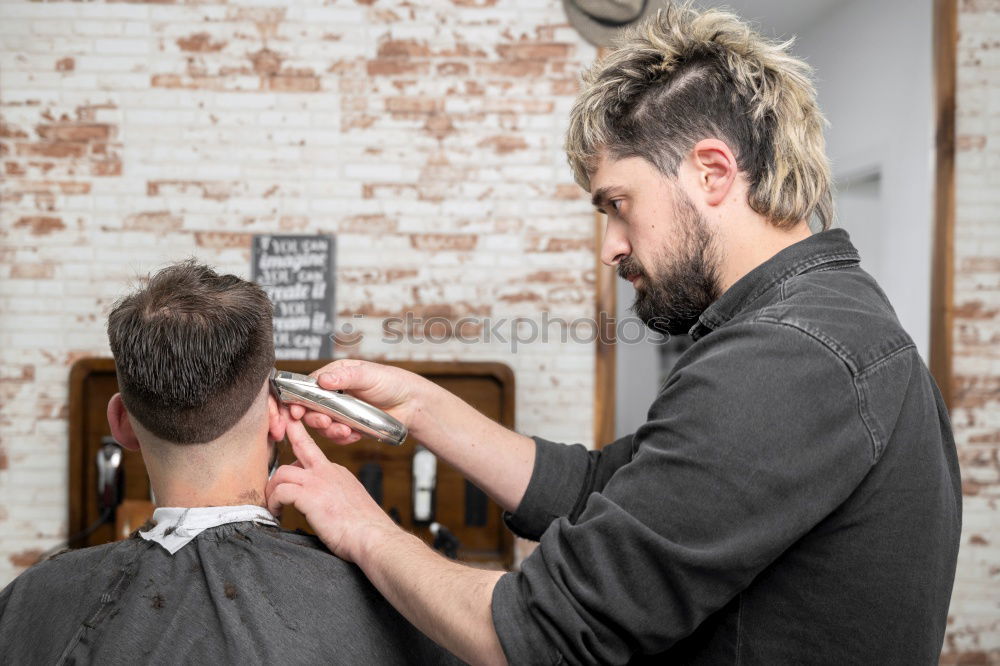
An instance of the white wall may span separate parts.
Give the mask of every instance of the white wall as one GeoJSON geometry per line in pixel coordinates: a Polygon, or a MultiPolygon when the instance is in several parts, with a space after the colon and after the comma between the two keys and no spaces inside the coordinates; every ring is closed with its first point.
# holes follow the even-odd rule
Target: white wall
{"type": "MultiPolygon", "coordinates": [[[[632,432],[646,420],[647,413],[659,386],[661,365],[658,347],[644,338],[643,341],[633,342],[619,341],[616,346],[615,438],[621,437],[632,432]]],[[[635,291],[631,283],[616,277],[617,318],[619,322],[629,319],[639,320],[628,309],[635,300],[635,291]]],[[[627,332],[635,339],[635,326],[630,324],[627,332]]]]}
{"type": "Polygon", "coordinates": [[[853,235],[862,257],[862,264],[880,283],[925,359],[928,353],[933,204],[933,156],[934,134],[932,58],[932,0],[853,0],[827,14],[823,20],[801,31],[794,52],[808,61],[816,70],[820,104],[829,121],[828,150],[842,196],[838,198],[838,224],[853,235]],[[872,176],[877,175],[878,203],[871,202],[872,176]],[[875,221],[867,219],[874,209],[881,214],[875,221]]]}

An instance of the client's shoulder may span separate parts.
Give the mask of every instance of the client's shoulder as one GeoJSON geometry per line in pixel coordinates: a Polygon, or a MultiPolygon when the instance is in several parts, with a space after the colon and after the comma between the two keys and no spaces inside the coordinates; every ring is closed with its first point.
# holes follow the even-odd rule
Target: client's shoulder
{"type": "Polygon", "coordinates": [[[278,540],[293,546],[314,550],[326,554],[330,554],[330,552],[323,543],[321,539],[314,534],[298,529],[275,528],[266,526],[261,527],[278,540]]]}
{"type": "Polygon", "coordinates": [[[51,580],[63,585],[77,578],[91,579],[94,574],[118,563],[136,549],[145,547],[143,543],[134,539],[120,541],[83,548],[62,550],[31,566],[18,576],[14,582],[20,584],[41,584],[51,580]]]}
{"type": "Polygon", "coordinates": [[[220,540],[228,540],[232,539],[243,540],[268,549],[280,550],[303,558],[320,557],[330,557],[332,554],[318,537],[313,534],[300,529],[292,530],[261,523],[235,523],[214,528],[215,533],[220,540]]]}
{"type": "MultiPolygon", "coordinates": [[[[371,583],[359,567],[332,554],[316,536],[300,531],[291,531],[270,526],[242,524],[219,530],[213,534],[243,556],[238,569],[243,573],[252,570],[256,583],[244,577],[238,598],[242,598],[244,586],[248,600],[262,593],[262,603],[253,606],[273,609],[285,627],[293,629],[296,636],[309,636],[288,650],[313,650],[321,648],[323,653],[336,654],[338,663],[414,664],[419,663],[447,664],[460,662],[421,633],[393,608],[371,583]]],[[[209,552],[218,552],[219,548],[213,544],[209,552]]],[[[214,574],[229,564],[220,564],[214,574]]]]}
{"type": "Polygon", "coordinates": [[[44,615],[48,608],[54,613],[71,608],[93,595],[93,590],[105,588],[111,576],[129,567],[128,563],[146,546],[142,541],[127,540],[78,549],[64,550],[30,567],[14,579],[0,594],[0,615],[4,615],[4,624],[9,619],[7,610],[30,608],[44,615]]]}
{"type": "Polygon", "coordinates": [[[241,560],[253,561],[261,576],[274,575],[269,569],[283,570],[306,569],[322,572],[329,578],[365,578],[358,567],[333,555],[318,537],[301,530],[290,530],[266,524],[246,522],[221,525],[207,530],[197,537],[202,542],[214,542],[213,549],[200,549],[203,556],[219,553],[224,557],[234,557],[241,560]]]}
{"type": "Polygon", "coordinates": [[[250,531],[243,532],[246,536],[250,537],[261,550],[276,556],[277,560],[287,564],[296,563],[332,574],[345,575],[368,582],[359,567],[333,554],[316,535],[299,529],[294,530],[258,524],[250,531]]]}

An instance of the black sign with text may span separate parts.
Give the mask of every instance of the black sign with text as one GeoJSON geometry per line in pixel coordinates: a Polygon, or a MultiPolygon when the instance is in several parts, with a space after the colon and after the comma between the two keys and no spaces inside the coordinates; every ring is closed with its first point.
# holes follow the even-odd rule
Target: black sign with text
{"type": "Polygon", "coordinates": [[[255,235],[253,239],[251,278],[264,289],[274,306],[273,324],[275,353],[277,359],[313,360],[332,357],[332,341],[330,336],[335,315],[334,304],[335,271],[334,260],[335,237],[331,235],[306,236],[302,235],[255,235]]]}

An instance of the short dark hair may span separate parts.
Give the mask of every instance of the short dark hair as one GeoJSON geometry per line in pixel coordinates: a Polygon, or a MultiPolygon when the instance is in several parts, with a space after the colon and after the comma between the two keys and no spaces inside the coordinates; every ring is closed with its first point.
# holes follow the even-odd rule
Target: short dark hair
{"type": "Polygon", "coordinates": [[[108,319],[108,336],[116,364],[119,389],[126,410],[150,432],[163,440],[180,444],[203,443],[217,438],[232,428],[248,410],[274,364],[272,329],[273,307],[261,287],[233,275],[221,275],[192,259],[167,267],[149,278],[147,286],[115,302],[108,319]]]}

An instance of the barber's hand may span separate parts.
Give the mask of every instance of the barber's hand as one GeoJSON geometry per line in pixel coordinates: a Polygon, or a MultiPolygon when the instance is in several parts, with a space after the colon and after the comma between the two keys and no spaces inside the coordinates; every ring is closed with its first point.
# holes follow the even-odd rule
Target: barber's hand
{"type": "Polygon", "coordinates": [[[357,562],[365,538],[372,536],[375,530],[399,531],[398,527],[373,499],[354,475],[345,468],[329,461],[308,434],[300,420],[292,420],[287,424],[286,435],[297,458],[295,464],[280,466],[266,486],[267,509],[277,516],[283,505],[292,505],[306,516],[309,523],[330,551],[348,561],[357,562]]]}
{"type": "MultiPolygon", "coordinates": [[[[333,362],[310,374],[323,389],[342,390],[388,413],[408,427],[412,429],[415,414],[420,410],[419,398],[432,383],[416,374],[402,369],[371,362],[353,359],[341,359],[333,362]]],[[[339,444],[349,444],[357,441],[363,436],[346,425],[336,422],[327,415],[307,410],[299,405],[290,405],[292,418],[304,420],[306,424],[317,430],[325,437],[339,444]]]]}

